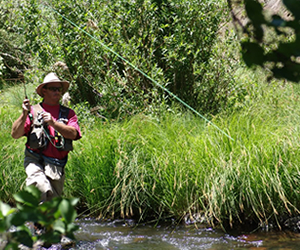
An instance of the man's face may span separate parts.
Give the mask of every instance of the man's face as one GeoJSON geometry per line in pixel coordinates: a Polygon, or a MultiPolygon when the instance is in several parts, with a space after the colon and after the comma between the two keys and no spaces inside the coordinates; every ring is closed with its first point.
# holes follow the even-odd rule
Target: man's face
{"type": "Polygon", "coordinates": [[[62,96],[62,85],[59,83],[47,83],[42,90],[44,99],[44,101],[54,103],[58,103],[62,96]]]}

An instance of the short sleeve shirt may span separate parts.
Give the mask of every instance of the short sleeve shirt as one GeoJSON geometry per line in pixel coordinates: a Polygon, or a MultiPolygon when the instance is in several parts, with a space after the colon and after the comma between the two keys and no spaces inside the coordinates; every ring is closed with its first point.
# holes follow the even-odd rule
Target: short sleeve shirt
{"type": "MultiPolygon", "coordinates": [[[[48,157],[59,159],[63,159],[67,156],[69,152],[67,151],[61,151],[54,146],[54,141],[55,131],[53,127],[49,126],[48,125],[49,131],[49,133],[52,139],[52,143],[50,142],[49,141],[45,149],[43,149],[42,154],[48,157]]],[[[77,131],[77,138],[74,140],[77,140],[81,138],[81,133],[77,117],[74,111],[75,110],[69,109],[68,118],[67,124],[66,125],[74,127],[77,131]]],[[[59,119],[60,107],[60,105],[51,106],[44,103],[42,103],[42,106],[43,110],[50,113],[55,121],[59,119]]],[[[27,118],[24,127],[26,137],[30,133],[31,129],[32,121],[31,122],[28,116],[27,118]]],[[[30,149],[35,152],[39,152],[39,150],[37,149],[30,149]]],[[[33,109],[33,107],[31,107],[31,113],[34,114],[33,109]]],[[[28,144],[26,144],[26,147],[30,148],[28,144]]]]}

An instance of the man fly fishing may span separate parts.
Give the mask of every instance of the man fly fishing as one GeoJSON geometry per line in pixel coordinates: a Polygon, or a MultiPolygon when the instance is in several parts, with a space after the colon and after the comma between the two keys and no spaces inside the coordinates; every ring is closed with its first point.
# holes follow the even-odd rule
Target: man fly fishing
{"type": "Polygon", "coordinates": [[[27,177],[26,180],[26,185],[34,185],[42,192],[41,201],[47,201],[62,194],[64,185],[65,175],[64,168],[67,162],[69,151],[73,149],[72,144],[72,140],[77,140],[81,138],[81,133],[78,122],[77,116],[73,110],[59,104],[62,96],[69,88],[69,82],[60,80],[55,73],[50,73],[45,76],[43,83],[39,84],[36,89],[37,94],[43,97],[43,101],[39,104],[31,106],[26,95],[22,105],[22,113],[17,120],[13,123],[11,135],[15,140],[23,136],[27,136],[27,140],[25,150],[25,154],[24,165],[27,177]]]}

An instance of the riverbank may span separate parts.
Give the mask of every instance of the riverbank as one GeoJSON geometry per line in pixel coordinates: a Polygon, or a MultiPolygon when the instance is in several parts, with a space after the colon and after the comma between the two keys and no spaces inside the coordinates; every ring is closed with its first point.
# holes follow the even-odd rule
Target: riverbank
{"type": "MultiPolygon", "coordinates": [[[[75,150],[71,153],[66,170],[65,196],[80,197],[80,206],[92,215],[99,217],[114,218],[136,218],[140,223],[150,218],[158,221],[171,217],[180,222],[187,214],[204,216],[211,225],[226,224],[233,228],[241,224],[250,222],[259,225],[265,225],[298,215],[300,206],[299,177],[300,170],[299,143],[299,103],[297,86],[277,84],[264,89],[261,97],[244,104],[244,106],[229,114],[222,114],[212,119],[212,122],[229,134],[233,140],[199,118],[187,112],[166,112],[154,117],[141,114],[121,123],[112,123],[97,121],[89,124],[82,123],[83,139],[74,143],[75,150]]],[[[1,133],[1,157],[2,175],[0,179],[1,185],[1,201],[13,203],[12,194],[18,192],[24,185],[25,175],[22,164],[25,138],[15,141],[10,136],[11,123],[18,115],[19,109],[9,104],[0,107],[1,133]]]]}

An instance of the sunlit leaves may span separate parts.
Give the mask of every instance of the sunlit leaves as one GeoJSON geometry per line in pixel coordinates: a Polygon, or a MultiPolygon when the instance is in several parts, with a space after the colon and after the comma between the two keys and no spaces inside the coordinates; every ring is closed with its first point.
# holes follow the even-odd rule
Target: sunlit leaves
{"type": "Polygon", "coordinates": [[[10,249],[18,249],[14,247],[19,245],[15,243],[26,245],[24,246],[32,247],[33,243],[38,239],[48,244],[60,242],[62,235],[66,235],[74,239],[74,231],[78,229],[78,227],[72,224],[76,218],[77,214],[74,206],[78,203],[78,198],[64,199],[58,196],[50,201],[44,202],[40,205],[40,191],[34,186],[25,187],[25,189],[14,195],[17,202],[17,206],[18,210],[12,208],[7,204],[0,202],[0,232],[4,232],[7,236],[8,241],[6,246],[10,249]],[[45,228],[41,235],[35,236],[31,235],[29,228],[25,224],[29,222],[32,223],[38,223],[45,228]],[[12,232],[9,231],[12,226],[17,228],[12,232]]]}
{"type": "Polygon", "coordinates": [[[66,230],[65,225],[63,222],[64,221],[59,220],[56,220],[53,224],[53,229],[63,234],[64,234],[66,230]]]}
{"type": "Polygon", "coordinates": [[[272,72],[272,76],[276,78],[283,78],[295,82],[300,82],[299,66],[300,67],[299,59],[300,55],[300,25],[299,21],[300,17],[300,0],[283,0],[282,2],[292,15],[290,16],[277,13],[272,15],[271,18],[267,19],[261,3],[255,0],[244,0],[244,5],[249,22],[244,27],[240,21],[240,23],[244,36],[247,37],[247,41],[241,40],[243,59],[248,67],[259,66],[268,69],[268,72],[272,72]]]}
{"type": "Polygon", "coordinates": [[[254,65],[262,65],[264,61],[264,55],[263,57],[264,52],[262,47],[259,44],[251,42],[243,42],[242,45],[242,50],[243,58],[247,66],[250,67],[254,65]],[[257,53],[253,53],[253,50],[257,51],[255,52],[257,53]]]}
{"type": "Polygon", "coordinates": [[[73,222],[76,218],[77,214],[74,208],[69,201],[65,200],[62,200],[59,207],[61,213],[66,222],[69,223],[73,222]]]}
{"type": "Polygon", "coordinates": [[[18,230],[12,233],[13,238],[15,238],[18,242],[19,243],[20,243],[26,246],[31,247],[32,247],[33,243],[33,240],[31,236],[29,231],[24,229],[22,230],[18,230]]]}
{"type": "Polygon", "coordinates": [[[293,15],[297,20],[300,20],[300,1],[298,0],[283,0],[283,2],[288,9],[293,15]]]}
{"type": "Polygon", "coordinates": [[[262,24],[264,24],[266,22],[262,12],[263,9],[260,3],[255,0],[246,0],[245,3],[245,8],[248,16],[251,20],[253,24],[254,28],[254,35],[256,39],[260,41],[263,37],[263,33],[262,24]]]}
{"type": "Polygon", "coordinates": [[[8,217],[15,212],[15,209],[10,207],[9,205],[4,203],[1,200],[0,203],[0,232],[2,232],[6,231],[9,227],[9,221],[7,220],[11,219],[8,217]]]}
{"type": "Polygon", "coordinates": [[[14,209],[9,206],[10,205],[3,203],[1,200],[0,202],[0,217],[1,219],[5,217],[14,212],[14,209]]]}
{"type": "MultiPolygon", "coordinates": [[[[167,94],[130,65],[111,52],[116,52],[133,65],[150,76],[163,87],[168,89],[195,108],[210,111],[207,105],[199,104],[196,93],[204,95],[203,90],[198,88],[199,83],[206,84],[202,76],[211,69],[207,63],[212,55],[212,49],[215,44],[220,24],[226,10],[224,3],[216,0],[194,1],[122,1],[64,1],[52,0],[43,5],[26,6],[26,22],[22,25],[26,28],[28,43],[38,57],[40,68],[52,68],[55,61],[60,60],[65,62],[68,67],[68,71],[62,73],[73,82],[70,89],[72,101],[81,103],[88,102],[91,107],[101,106],[101,115],[110,119],[120,119],[141,112],[155,112],[163,106],[169,104],[167,94]],[[93,38],[85,33],[86,30],[93,38]]],[[[223,93],[218,92],[214,96],[225,96],[230,91],[225,89],[223,93]]]]}
{"type": "Polygon", "coordinates": [[[39,201],[33,194],[26,191],[20,191],[20,192],[14,195],[15,200],[20,203],[24,203],[29,206],[34,207],[38,206],[39,201]]]}

